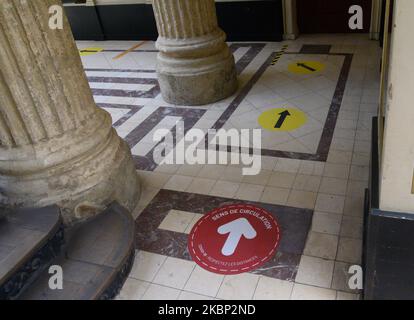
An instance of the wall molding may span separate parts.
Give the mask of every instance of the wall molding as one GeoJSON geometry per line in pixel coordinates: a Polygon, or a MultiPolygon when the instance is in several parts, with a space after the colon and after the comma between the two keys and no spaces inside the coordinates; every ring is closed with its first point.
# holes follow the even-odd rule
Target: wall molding
{"type": "Polygon", "coordinates": [[[375,40],[379,40],[381,26],[382,0],[372,0],[371,22],[370,33],[370,39],[375,40]]]}
{"type": "Polygon", "coordinates": [[[284,28],[284,32],[283,36],[285,40],[294,40],[298,37],[299,33],[299,27],[298,29],[297,19],[296,0],[283,0],[282,4],[283,6],[283,16],[284,28]]]}

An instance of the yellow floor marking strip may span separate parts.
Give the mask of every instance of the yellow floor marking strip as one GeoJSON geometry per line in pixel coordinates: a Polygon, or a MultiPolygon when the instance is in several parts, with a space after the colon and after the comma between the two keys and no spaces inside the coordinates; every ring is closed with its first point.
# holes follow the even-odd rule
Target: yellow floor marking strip
{"type": "Polygon", "coordinates": [[[277,52],[274,56],[274,59],[272,60],[271,65],[274,66],[279,60],[283,55],[287,49],[288,47],[288,45],[284,45],[281,50],[282,51],[277,52]]]}
{"type": "Polygon", "coordinates": [[[103,51],[103,48],[95,47],[91,48],[89,48],[79,49],[80,56],[87,56],[99,53],[99,52],[103,51]]]}
{"type": "Polygon", "coordinates": [[[113,58],[113,60],[116,60],[121,58],[127,54],[133,51],[143,45],[146,41],[142,41],[142,42],[132,47],[121,53],[113,58]]]}

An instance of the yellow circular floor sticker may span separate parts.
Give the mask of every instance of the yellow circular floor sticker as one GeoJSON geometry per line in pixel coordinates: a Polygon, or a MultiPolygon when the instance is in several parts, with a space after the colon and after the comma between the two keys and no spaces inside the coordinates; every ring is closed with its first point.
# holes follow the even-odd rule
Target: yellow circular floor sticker
{"type": "Polygon", "coordinates": [[[325,69],[325,65],[320,62],[316,61],[298,61],[294,63],[293,63],[288,66],[288,70],[293,73],[300,74],[313,74],[321,71],[325,69]]]}
{"type": "Polygon", "coordinates": [[[94,47],[92,48],[87,48],[79,50],[80,54],[80,56],[87,56],[99,53],[99,52],[103,51],[103,48],[100,48],[94,47]]]}
{"type": "Polygon", "coordinates": [[[266,111],[259,116],[258,122],[262,128],[271,131],[291,131],[296,129],[302,126],[307,122],[307,118],[305,113],[297,109],[289,108],[274,108],[266,111]]]}

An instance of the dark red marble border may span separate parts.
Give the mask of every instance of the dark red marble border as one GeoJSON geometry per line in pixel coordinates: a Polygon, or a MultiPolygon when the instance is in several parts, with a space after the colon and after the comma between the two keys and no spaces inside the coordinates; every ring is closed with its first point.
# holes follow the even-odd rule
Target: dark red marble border
{"type": "Polygon", "coordinates": [[[123,109],[127,109],[131,110],[128,113],[113,124],[113,127],[116,128],[120,127],[125,122],[142,108],[142,106],[128,105],[119,104],[101,103],[97,103],[97,107],[98,106],[102,108],[114,108],[123,109]]]}
{"type": "MultiPolygon", "coordinates": [[[[184,134],[188,132],[203,115],[206,111],[205,109],[187,108],[165,107],[159,107],[146,119],[129,133],[124,139],[128,143],[131,148],[141,141],[162,119],[168,116],[180,117],[185,120],[184,123],[184,134]]],[[[132,155],[137,169],[141,170],[152,171],[158,166],[153,159],[153,154],[154,150],[158,144],[145,156],[132,155]]],[[[172,135],[175,137],[177,129],[175,125],[171,130],[172,135]]],[[[174,147],[177,141],[174,140],[174,147]]]]}
{"type": "Polygon", "coordinates": [[[248,204],[264,208],[277,219],[281,229],[282,238],[277,252],[273,258],[252,273],[263,275],[283,280],[294,281],[296,276],[297,270],[311,224],[313,214],[312,210],[231,199],[205,195],[167,190],[160,190],[159,192],[136,220],[136,239],[137,249],[177,258],[191,260],[187,247],[188,234],[164,230],[157,228],[161,223],[168,213],[172,209],[204,214],[215,208],[227,205],[242,204],[248,204]]]}

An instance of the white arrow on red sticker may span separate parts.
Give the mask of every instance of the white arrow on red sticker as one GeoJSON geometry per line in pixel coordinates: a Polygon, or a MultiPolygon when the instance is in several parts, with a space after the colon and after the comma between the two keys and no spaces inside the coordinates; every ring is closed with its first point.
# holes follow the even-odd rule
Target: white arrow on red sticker
{"type": "Polygon", "coordinates": [[[223,235],[228,234],[229,235],[223,247],[222,248],[221,253],[225,256],[229,256],[233,255],[243,235],[247,239],[253,239],[257,236],[257,232],[246,218],[240,218],[230,222],[224,225],[220,226],[217,230],[218,233],[223,235]]]}

